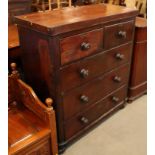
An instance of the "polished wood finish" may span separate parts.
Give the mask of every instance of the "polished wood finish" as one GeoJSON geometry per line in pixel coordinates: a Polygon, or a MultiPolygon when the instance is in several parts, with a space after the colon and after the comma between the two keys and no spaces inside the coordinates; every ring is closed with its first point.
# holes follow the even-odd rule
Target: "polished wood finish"
{"type": "Polygon", "coordinates": [[[11,62],[16,62],[18,64],[18,68],[22,68],[21,57],[21,51],[19,43],[19,39],[17,25],[11,24],[12,25],[8,25],[8,64],[13,63],[11,62]]]}
{"type": "Polygon", "coordinates": [[[84,57],[96,52],[97,52],[102,49],[103,39],[103,31],[102,29],[98,29],[96,30],[91,31],[81,34],[80,34],[65,38],[60,41],[61,59],[61,64],[63,65],[67,63],[72,61],[77,60],[84,57]]]}
{"type": "Polygon", "coordinates": [[[138,13],[137,10],[132,9],[119,6],[101,4],[95,5],[85,6],[74,8],[66,8],[62,10],[58,10],[39,13],[35,13],[25,16],[16,17],[20,38],[20,42],[22,50],[22,60],[26,81],[34,87],[36,92],[41,98],[45,98],[49,96],[54,99],[54,107],[56,111],[57,119],[57,128],[58,134],[59,152],[64,151],[65,147],[74,140],[82,135],[90,129],[98,122],[107,116],[111,114],[116,110],[125,104],[128,82],[131,58],[134,33],[134,25],[135,17],[138,13]],[[104,103],[96,104],[99,102],[123,86],[118,97],[114,96],[113,100],[119,104],[114,105],[106,99],[104,103]],[[81,125],[74,116],[79,116],[81,111],[84,117],[80,118],[86,125],[81,125]],[[95,116],[91,116],[89,125],[87,125],[88,120],[86,116],[89,117],[95,113],[99,115],[95,116]],[[87,110],[93,105],[93,110],[87,110]],[[105,104],[108,104],[108,108],[106,108],[105,104]],[[75,123],[75,127],[71,126],[75,123]],[[118,99],[119,95],[121,99],[118,99]]]}
{"type": "Polygon", "coordinates": [[[100,75],[107,72],[116,67],[129,61],[131,56],[132,45],[131,43],[129,44],[123,45],[116,48],[111,49],[96,55],[94,55],[78,62],[73,63],[69,65],[62,67],[60,74],[61,74],[61,86],[63,91],[69,90],[86,82],[89,80],[91,80],[99,75],[100,75]],[[88,71],[88,76],[85,76],[84,78],[83,73],[81,76],[81,71],[84,70],[88,71]],[[70,83],[70,85],[66,85],[66,83],[70,83]]]}
{"type": "Polygon", "coordinates": [[[112,111],[114,107],[114,109],[119,106],[123,103],[124,103],[124,99],[126,96],[126,89],[124,86],[119,89],[111,94],[109,94],[104,98],[101,100],[97,102],[93,105],[88,107],[86,111],[81,111],[70,120],[66,121],[65,126],[65,135],[66,139],[68,139],[75,135],[77,132],[78,134],[83,130],[81,129],[87,128],[95,122],[93,121],[95,121],[102,118],[112,111]],[[118,100],[117,102],[116,100],[115,102],[114,97],[116,98],[117,96],[118,100]]]}
{"type": "Polygon", "coordinates": [[[17,26],[12,24],[13,25],[9,25],[8,28],[8,56],[9,60],[14,60],[18,58],[20,58],[21,52],[19,42],[19,40],[17,26]]]}
{"type": "Polygon", "coordinates": [[[66,120],[72,118],[73,115],[84,109],[85,109],[84,105],[90,105],[95,103],[102,98],[114,90],[118,89],[118,88],[126,83],[127,83],[128,79],[129,67],[128,63],[127,65],[121,67],[116,70],[114,70],[111,72],[107,74],[102,75],[97,78],[96,78],[89,83],[84,85],[80,87],[78,87],[72,90],[67,92],[63,95],[64,113],[64,119],[66,120]],[[121,81],[119,82],[115,81],[115,77],[120,77],[121,79],[121,81]],[[88,98],[87,101],[86,101],[80,97],[85,96],[88,98]]]}
{"type": "Polygon", "coordinates": [[[104,48],[106,49],[110,49],[108,48],[114,47],[127,42],[132,40],[132,36],[134,29],[134,20],[131,20],[131,21],[119,23],[119,24],[107,26],[105,28],[105,37],[104,48]],[[112,43],[111,41],[112,39],[112,43]]]}
{"type": "Polygon", "coordinates": [[[146,19],[138,17],[137,16],[135,27],[136,25],[135,37],[134,48],[132,60],[132,65],[130,78],[129,91],[128,95],[129,97],[128,101],[130,102],[142,95],[146,93],[147,89],[147,23],[146,19]]]}
{"type": "Polygon", "coordinates": [[[56,126],[55,117],[55,113],[52,107],[52,103],[53,103],[52,99],[47,98],[45,102],[48,106],[47,108],[38,98],[34,92],[31,87],[30,87],[21,80],[19,78],[20,75],[16,69],[16,65],[17,64],[13,63],[11,64],[12,72],[8,79],[9,85],[9,95],[8,104],[9,102],[8,111],[8,144],[9,148],[8,149],[9,155],[22,155],[29,154],[27,155],[33,154],[52,155],[56,155],[58,152],[57,147],[56,126]]]}
{"type": "Polygon", "coordinates": [[[123,18],[133,17],[137,12],[136,8],[133,12],[133,9],[129,8],[124,9],[126,8],[120,6],[116,6],[103,4],[96,4],[98,5],[84,6],[83,6],[75,8],[65,8],[62,10],[55,10],[52,12],[37,13],[33,13],[29,15],[23,15],[17,18],[16,17],[16,22],[21,25],[31,27],[31,29],[34,29],[42,32],[43,33],[49,34],[52,36],[57,35],[61,33],[69,32],[75,30],[79,30],[83,28],[87,28],[95,25],[99,25],[96,23],[100,23],[100,25],[103,23],[109,22],[109,21],[117,19],[121,16],[123,18]],[[87,7],[87,9],[84,8],[87,7]]]}
{"type": "Polygon", "coordinates": [[[12,24],[13,25],[9,25],[8,28],[8,49],[10,49],[14,48],[19,47],[19,42],[18,31],[17,26],[12,24]]]}

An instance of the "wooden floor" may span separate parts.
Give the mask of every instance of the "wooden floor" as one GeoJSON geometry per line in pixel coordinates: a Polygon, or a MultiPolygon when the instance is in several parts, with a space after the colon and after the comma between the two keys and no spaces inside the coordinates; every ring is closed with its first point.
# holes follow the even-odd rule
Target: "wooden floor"
{"type": "Polygon", "coordinates": [[[135,101],[131,104],[127,105],[126,108],[118,112],[89,133],[78,141],[69,147],[63,155],[146,155],[147,153],[146,147],[147,147],[146,143],[147,139],[146,135],[147,115],[147,95],[145,95],[135,101]]]}

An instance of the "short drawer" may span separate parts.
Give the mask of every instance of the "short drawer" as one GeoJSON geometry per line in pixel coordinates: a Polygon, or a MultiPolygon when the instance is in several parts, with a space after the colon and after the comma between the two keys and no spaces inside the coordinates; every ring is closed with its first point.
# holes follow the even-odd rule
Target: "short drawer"
{"type": "Polygon", "coordinates": [[[98,29],[91,31],[81,34],[76,35],[69,37],[63,38],[61,41],[60,39],[61,56],[61,65],[63,65],[65,64],[84,57],[96,52],[97,52],[102,49],[103,41],[103,29],[98,29]]]}
{"type": "Polygon", "coordinates": [[[117,89],[128,82],[128,78],[129,66],[130,65],[126,64],[115,70],[114,70],[111,72],[101,76],[91,81],[84,85],[71,90],[64,94],[63,99],[64,115],[64,119],[67,120],[69,119],[77,113],[84,109],[85,107],[85,109],[89,106],[93,104],[116,89],[117,89]]]}
{"type": "Polygon", "coordinates": [[[124,63],[128,62],[130,60],[132,48],[132,44],[128,44],[115,48],[111,50],[100,53],[94,56],[92,56],[88,58],[69,65],[65,66],[61,69],[61,89],[64,91],[68,90],[84,83],[87,82],[97,76],[98,76],[103,73],[110,71],[110,70],[123,64],[124,63]],[[68,83],[67,85],[65,84],[68,83]]]}
{"type": "Polygon", "coordinates": [[[107,26],[105,26],[104,44],[104,48],[107,49],[114,47],[118,45],[120,45],[132,40],[134,31],[134,22],[135,24],[134,20],[126,22],[125,22],[113,25],[107,26]]]}
{"type": "Polygon", "coordinates": [[[68,139],[72,137],[74,135],[79,132],[81,132],[81,130],[87,127],[92,123],[98,119],[103,117],[103,115],[107,115],[104,113],[108,113],[110,110],[119,105],[119,103],[120,103],[125,100],[127,92],[127,87],[122,87],[106,97],[106,98],[100,101],[88,109],[87,110],[87,111],[81,113],[75,117],[71,120],[66,122],[65,127],[65,133],[66,139],[68,139]]]}

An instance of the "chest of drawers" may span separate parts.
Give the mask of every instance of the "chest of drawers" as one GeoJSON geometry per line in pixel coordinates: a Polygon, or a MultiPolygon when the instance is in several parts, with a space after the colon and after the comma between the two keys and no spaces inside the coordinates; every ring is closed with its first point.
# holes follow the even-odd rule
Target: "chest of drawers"
{"type": "Polygon", "coordinates": [[[128,79],[130,71],[130,66],[134,32],[135,18],[138,12],[135,10],[123,7],[110,5],[99,4],[99,5],[86,6],[74,8],[67,8],[63,10],[57,10],[50,12],[36,13],[25,16],[16,17],[16,22],[18,26],[20,40],[20,44],[22,49],[22,58],[24,71],[27,82],[33,86],[40,98],[44,98],[50,95],[54,100],[54,106],[56,111],[59,149],[60,152],[72,141],[86,132],[94,125],[101,120],[123,105],[127,96],[128,79]]]}

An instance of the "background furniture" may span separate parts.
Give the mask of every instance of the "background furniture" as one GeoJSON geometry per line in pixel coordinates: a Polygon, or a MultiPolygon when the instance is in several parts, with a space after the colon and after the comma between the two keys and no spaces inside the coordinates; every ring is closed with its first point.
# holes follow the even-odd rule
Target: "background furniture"
{"type": "Polygon", "coordinates": [[[8,20],[9,24],[15,23],[14,22],[14,16],[20,15],[22,14],[26,14],[31,12],[31,8],[32,0],[8,0],[8,15],[9,13],[8,20]]]}
{"type": "Polygon", "coordinates": [[[44,11],[48,10],[59,9],[63,7],[71,7],[72,3],[72,1],[70,0],[33,0],[32,7],[32,11],[44,11]]]}
{"type": "Polygon", "coordinates": [[[147,89],[147,22],[145,18],[143,18],[137,17],[136,20],[135,27],[136,25],[135,34],[134,48],[133,51],[132,64],[130,77],[129,92],[128,94],[129,98],[129,102],[133,101],[133,100],[142,95],[146,93],[147,89]]]}
{"type": "Polygon", "coordinates": [[[17,26],[13,24],[12,24],[8,26],[8,62],[9,64],[13,62],[17,62],[18,66],[22,67],[20,66],[22,66],[21,63],[21,51],[19,43],[19,39],[18,34],[17,26]]]}
{"type": "Polygon", "coordinates": [[[124,106],[127,96],[129,74],[133,41],[135,24],[135,18],[138,13],[137,10],[112,5],[98,4],[61,10],[49,11],[42,13],[37,13],[32,16],[22,16],[15,18],[18,26],[21,47],[23,51],[22,56],[23,65],[26,81],[33,87],[40,98],[45,98],[49,96],[54,99],[54,107],[56,112],[59,148],[59,152],[62,152],[68,144],[85,133],[96,124],[120,108],[124,106]]]}
{"type": "Polygon", "coordinates": [[[126,0],[112,0],[112,4],[117,4],[121,6],[126,6],[125,1],[126,0]]]}
{"type": "Polygon", "coordinates": [[[14,16],[25,14],[32,12],[31,8],[32,2],[32,0],[9,0],[8,3],[8,64],[10,64],[12,62],[16,62],[20,68],[21,70],[22,66],[20,56],[21,55],[21,51],[19,42],[17,26],[14,23],[14,16]]]}
{"type": "Polygon", "coordinates": [[[8,149],[9,155],[56,155],[58,152],[57,147],[57,143],[55,117],[55,113],[52,107],[52,99],[48,98],[45,102],[46,102],[47,106],[46,106],[39,100],[34,92],[31,87],[30,87],[21,80],[19,79],[19,75],[17,70],[16,69],[16,64],[12,62],[11,66],[12,70],[12,74],[9,77],[9,81],[8,79],[9,85],[9,95],[8,104],[9,102],[8,109],[8,142],[9,147],[8,149]]]}
{"type": "Polygon", "coordinates": [[[139,15],[137,16],[141,17],[145,17],[146,19],[147,15],[147,0],[136,0],[135,5],[136,7],[139,11],[139,15]]]}

